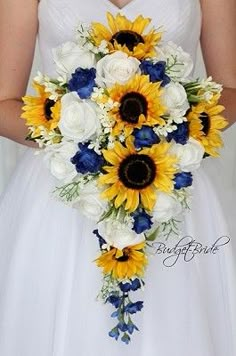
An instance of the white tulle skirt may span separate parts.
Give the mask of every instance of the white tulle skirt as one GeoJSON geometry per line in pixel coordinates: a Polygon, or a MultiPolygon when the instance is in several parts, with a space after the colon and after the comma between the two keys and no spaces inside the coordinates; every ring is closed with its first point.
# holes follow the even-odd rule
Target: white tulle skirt
{"type": "MultiPolygon", "coordinates": [[[[98,254],[98,243],[92,232],[95,226],[75,210],[67,207],[52,198],[51,193],[54,183],[43,163],[42,157],[33,155],[33,150],[29,150],[22,159],[0,203],[0,356],[7,356],[169,356],[236,356],[236,351],[234,343],[236,311],[235,276],[231,242],[223,247],[215,254],[197,255],[189,262],[185,262],[182,255],[173,267],[164,267],[163,262],[164,256],[156,254],[151,259],[147,270],[145,290],[139,292],[138,299],[144,300],[144,308],[142,312],[135,315],[134,319],[140,330],[134,334],[130,345],[126,345],[109,338],[108,331],[115,325],[110,315],[113,310],[110,305],[104,305],[96,300],[101,282],[101,273],[93,262],[98,254]]],[[[228,234],[222,213],[215,194],[204,172],[200,169],[195,175],[193,204],[191,213],[187,213],[183,236],[190,235],[203,244],[210,246],[220,237],[228,234]]]]}
{"type": "Polygon", "coordinates": [[[9,180],[11,175],[14,170],[17,161],[24,150],[23,146],[21,146],[7,139],[3,138],[0,137],[0,194],[2,193],[9,180]]]}

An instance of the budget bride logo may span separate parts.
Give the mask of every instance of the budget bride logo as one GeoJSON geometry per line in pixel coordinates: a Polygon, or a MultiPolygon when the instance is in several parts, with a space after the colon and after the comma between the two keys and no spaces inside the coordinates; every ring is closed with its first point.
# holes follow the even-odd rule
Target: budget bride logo
{"type": "Polygon", "coordinates": [[[154,242],[152,246],[155,250],[154,254],[163,256],[162,264],[166,267],[171,267],[175,266],[177,262],[181,260],[185,262],[189,262],[198,256],[202,256],[206,257],[213,256],[217,254],[224,248],[228,245],[230,241],[230,237],[226,236],[221,236],[210,245],[207,245],[197,241],[191,236],[186,236],[181,238],[178,242],[172,245],[162,242],[154,242]]]}

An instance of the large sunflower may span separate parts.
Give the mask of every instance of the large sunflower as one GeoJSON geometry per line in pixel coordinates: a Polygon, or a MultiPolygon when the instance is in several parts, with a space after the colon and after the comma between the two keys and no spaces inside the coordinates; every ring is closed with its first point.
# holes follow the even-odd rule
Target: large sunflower
{"type": "Polygon", "coordinates": [[[122,250],[118,250],[117,248],[111,248],[111,250],[102,254],[96,261],[97,265],[103,268],[103,272],[106,274],[111,274],[115,278],[122,279],[131,278],[135,276],[143,276],[145,267],[147,264],[147,258],[143,250],[145,246],[145,243],[140,243],[140,244],[129,246],[122,250]]]}
{"type": "Polygon", "coordinates": [[[125,202],[124,209],[132,212],[136,210],[141,202],[143,207],[151,212],[156,201],[156,189],[169,193],[173,188],[173,179],[176,172],[175,164],[177,160],[176,156],[167,154],[171,144],[166,142],[153,145],[151,148],[145,148],[136,152],[133,142],[133,138],[131,135],[126,141],[126,147],[119,142],[116,142],[113,150],[103,150],[103,155],[107,162],[112,165],[102,167],[105,172],[99,179],[99,182],[110,186],[102,192],[102,197],[110,201],[114,200],[114,204],[116,208],[120,207],[125,202]]]}
{"type": "Polygon", "coordinates": [[[109,28],[100,23],[96,22],[92,24],[92,37],[98,47],[103,40],[107,41],[110,52],[118,50],[126,53],[131,56],[135,57],[139,59],[154,57],[156,54],[155,47],[160,40],[163,33],[157,31],[152,28],[145,34],[145,30],[152,20],[144,17],[140,15],[133,21],[128,20],[125,16],[118,14],[114,17],[111,13],[107,13],[107,19],[109,28]]]}
{"type": "Polygon", "coordinates": [[[117,84],[108,90],[109,95],[108,99],[110,98],[114,101],[119,103],[119,105],[113,108],[110,113],[112,117],[116,121],[112,132],[113,136],[119,135],[124,129],[125,137],[129,136],[132,132],[134,128],[140,128],[144,125],[148,126],[161,125],[165,125],[165,120],[161,117],[165,112],[165,108],[162,104],[160,98],[162,91],[160,86],[160,82],[153,83],[149,81],[149,76],[145,75],[136,75],[125,84],[117,84]]]}
{"type": "Polygon", "coordinates": [[[21,118],[26,119],[26,126],[32,126],[35,130],[36,133],[41,125],[47,130],[50,131],[56,128],[58,124],[60,117],[60,113],[61,105],[60,101],[55,102],[55,101],[49,99],[50,93],[45,92],[45,87],[34,81],[33,86],[36,91],[38,95],[37,97],[33,96],[26,96],[22,98],[23,102],[24,102],[25,106],[23,106],[23,111],[21,118]]]}
{"type": "Polygon", "coordinates": [[[223,105],[218,105],[218,101],[220,96],[218,94],[209,102],[204,102],[200,103],[195,106],[192,106],[191,110],[187,116],[189,124],[189,132],[192,137],[200,142],[204,147],[207,154],[215,157],[219,156],[217,149],[223,146],[223,142],[220,133],[220,131],[228,125],[227,121],[224,117],[220,115],[224,109],[223,105]]]}

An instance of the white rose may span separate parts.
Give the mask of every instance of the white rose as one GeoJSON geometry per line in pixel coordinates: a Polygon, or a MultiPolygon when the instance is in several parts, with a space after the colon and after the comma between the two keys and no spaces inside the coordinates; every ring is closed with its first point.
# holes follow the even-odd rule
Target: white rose
{"type": "Polygon", "coordinates": [[[189,108],[189,103],[188,101],[186,92],[184,88],[181,84],[172,82],[165,86],[162,96],[162,99],[164,104],[167,108],[167,112],[171,114],[173,116],[179,117],[184,115],[189,108]]]}
{"type": "Polygon", "coordinates": [[[128,246],[132,246],[144,242],[145,238],[144,234],[137,234],[126,225],[116,220],[106,220],[99,224],[99,232],[104,239],[109,245],[117,248],[121,250],[126,247],[128,246]]]}
{"type": "Polygon", "coordinates": [[[170,147],[170,152],[178,157],[179,161],[178,163],[182,171],[186,172],[190,172],[195,170],[199,168],[200,165],[203,158],[204,152],[204,147],[196,140],[192,138],[190,138],[188,142],[184,145],[180,144],[173,144],[171,148],[170,147]]]}
{"type": "Polygon", "coordinates": [[[78,209],[86,216],[91,219],[95,221],[98,221],[107,208],[107,202],[101,198],[100,193],[101,195],[101,191],[99,190],[95,181],[92,181],[84,185],[83,189],[81,189],[78,199],[74,205],[74,207],[78,209]]]}
{"type": "Polygon", "coordinates": [[[97,66],[97,73],[96,82],[99,86],[104,87],[108,87],[113,85],[116,83],[124,84],[135,74],[139,71],[139,67],[140,63],[135,57],[130,57],[122,51],[118,51],[112,54],[107,55],[98,61],[97,66]]]}
{"type": "Polygon", "coordinates": [[[184,51],[181,47],[170,41],[169,42],[157,50],[158,55],[158,59],[161,60],[168,61],[169,66],[172,66],[171,70],[167,74],[172,78],[176,80],[182,80],[188,77],[191,73],[193,69],[193,62],[190,55],[184,51]]]}
{"type": "Polygon", "coordinates": [[[154,221],[159,223],[161,222],[165,222],[181,213],[182,209],[182,207],[179,201],[174,197],[168,194],[163,192],[159,192],[157,198],[157,200],[152,213],[154,221]]]}
{"type": "Polygon", "coordinates": [[[90,101],[81,100],[75,92],[74,92],[63,95],[61,102],[61,118],[59,123],[59,127],[62,135],[68,138],[72,139],[77,142],[84,142],[88,140],[93,136],[100,130],[100,122],[96,110],[96,104],[90,101]]]}
{"type": "Polygon", "coordinates": [[[96,62],[95,61],[95,55],[88,51],[86,51],[74,42],[67,42],[62,45],[54,49],[53,50],[53,58],[56,65],[58,74],[62,76],[66,75],[68,79],[73,74],[77,68],[80,67],[84,69],[94,67],[96,62]]]}
{"type": "Polygon", "coordinates": [[[70,159],[74,156],[78,149],[78,146],[73,142],[63,141],[59,144],[53,145],[46,148],[46,154],[45,158],[49,167],[51,174],[59,180],[61,180],[65,183],[72,181],[76,176],[78,174],[76,170],[74,165],[71,163],[70,159]]]}

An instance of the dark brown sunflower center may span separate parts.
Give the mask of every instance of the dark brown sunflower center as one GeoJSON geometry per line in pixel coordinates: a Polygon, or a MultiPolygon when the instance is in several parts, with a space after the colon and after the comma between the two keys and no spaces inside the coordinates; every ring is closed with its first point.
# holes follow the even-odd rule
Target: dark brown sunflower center
{"type": "Polygon", "coordinates": [[[44,104],[44,115],[46,119],[47,121],[48,119],[48,121],[53,119],[52,116],[51,108],[55,105],[55,102],[53,100],[47,99],[46,100],[44,104]]]}
{"type": "Polygon", "coordinates": [[[145,188],[151,184],[152,184],[155,178],[156,174],[156,166],[152,159],[148,156],[144,154],[132,154],[122,161],[119,167],[118,173],[120,181],[124,184],[125,187],[132,189],[137,189],[137,190],[145,188]]]}
{"type": "Polygon", "coordinates": [[[127,122],[130,123],[134,124],[138,123],[140,115],[142,114],[145,116],[147,115],[147,111],[148,107],[146,99],[142,94],[135,92],[129,92],[122,97],[121,102],[119,109],[119,113],[122,120],[127,122]]]}
{"type": "Polygon", "coordinates": [[[123,255],[120,257],[115,259],[120,262],[125,262],[129,260],[129,251],[127,248],[123,250],[123,255]]]}
{"type": "Polygon", "coordinates": [[[210,119],[208,114],[204,112],[202,112],[199,117],[201,121],[203,127],[202,130],[205,135],[208,135],[210,128],[210,119]]]}
{"type": "Polygon", "coordinates": [[[139,34],[133,31],[129,30],[121,30],[113,35],[110,41],[113,45],[115,41],[119,44],[123,46],[124,45],[131,51],[140,43],[144,43],[144,41],[143,37],[139,34]]]}

